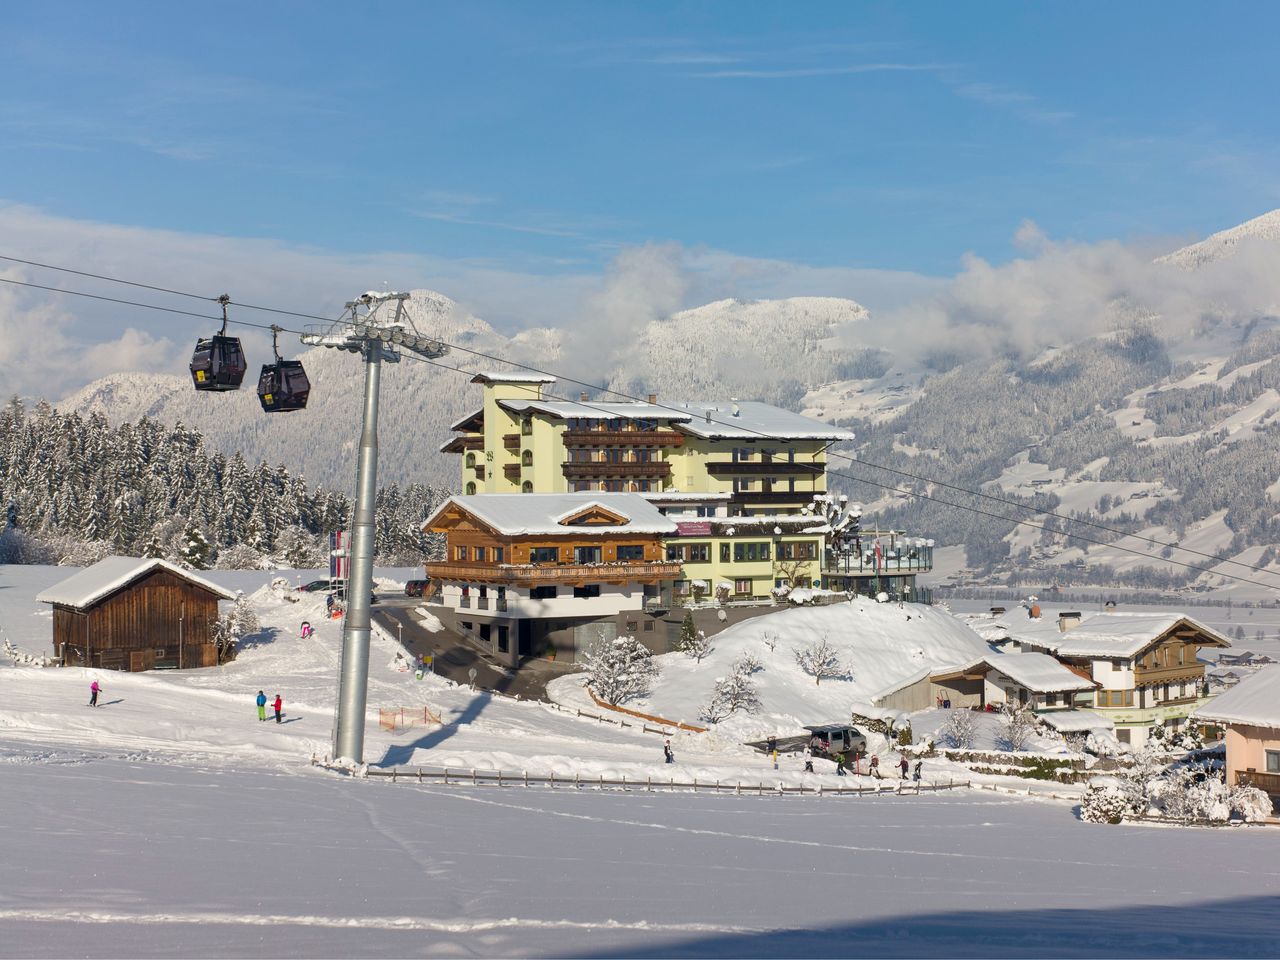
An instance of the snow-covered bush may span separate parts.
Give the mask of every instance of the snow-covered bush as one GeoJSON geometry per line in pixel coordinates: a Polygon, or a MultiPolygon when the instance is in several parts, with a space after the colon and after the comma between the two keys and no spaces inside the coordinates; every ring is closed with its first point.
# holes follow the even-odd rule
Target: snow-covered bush
{"type": "Polygon", "coordinates": [[[781,635],[774,631],[766,630],[761,635],[761,640],[771,654],[775,652],[781,635]]]}
{"type": "Polygon", "coordinates": [[[729,676],[717,679],[709,701],[702,709],[701,717],[711,722],[717,722],[740,710],[747,713],[753,713],[759,710],[762,705],[754,684],[748,673],[737,669],[729,676]]]}
{"type": "Polygon", "coordinates": [[[953,748],[968,748],[973,746],[976,736],[977,721],[973,712],[966,708],[957,708],[952,711],[939,733],[944,743],[953,748]]]}
{"type": "Polygon", "coordinates": [[[741,673],[745,675],[750,675],[764,670],[763,664],[759,658],[750,652],[745,652],[735,662],[732,669],[736,673],[741,673]]]}
{"type": "Polygon", "coordinates": [[[225,548],[220,551],[215,565],[217,569],[228,570],[249,570],[264,569],[269,566],[263,554],[253,547],[242,543],[225,548]]]}
{"type": "Polygon", "coordinates": [[[1273,804],[1268,794],[1263,790],[1254,786],[1237,786],[1229,791],[1228,802],[1232,811],[1240,816],[1245,822],[1261,822],[1271,815],[1273,811],[1273,804]]]}
{"type": "Polygon", "coordinates": [[[1081,818],[1084,822],[1118,824],[1131,812],[1130,799],[1125,790],[1117,785],[1108,783],[1090,785],[1082,799],[1081,806],[1081,818]]]}
{"type": "Polygon", "coordinates": [[[1176,739],[1176,743],[1179,748],[1189,752],[1203,749],[1204,743],[1199,731],[1194,724],[1187,724],[1179,733],[1176,739]]]}
{"type": "Polygon", "coordinates": [[[658,678],[660,671],[649,650],[634,637],[627,635],[611,639],[602,639],[593,645],[586,654],[583,663],[589,674],[588,686],[597,698],[615,707],[624,701],[647,693],[658,678]]]}
{"type": "Polygon", "coordinates": [[[820,639],[794,651],[795,661],[805,673],[815,678],[815,684],[819,686],[822,678],[848,678],[850,672],[841,662],[838,651],[824,634],[820,639]]]}
{"type": "Polygon", "coordinates": [[[1001,741],[1004,747],[1013,752],[1021,751],[1031,739],[1035,730],[1035,721],[1032,712],[1021,704],[1007,702],[1001,707],[1002,721],[1001,741]]]}

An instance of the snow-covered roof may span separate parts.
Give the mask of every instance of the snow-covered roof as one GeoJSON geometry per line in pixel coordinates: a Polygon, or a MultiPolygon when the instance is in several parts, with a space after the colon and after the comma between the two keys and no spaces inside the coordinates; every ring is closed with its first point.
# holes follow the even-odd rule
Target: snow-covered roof
{"type": "Polygon", "coordinates": [[[682,401],[668,403],[666,407],[688,412],[690,419],[679,428],[684,432],[707,439],[782,440],[814,439],[836,441],[854,440],[854,433],[763,402],[747,401],[716,403],[682,401]]]}
{"type": "Polygon", "coordinates": [[[1260,669],[1253,675],[1242,680],[1232,688],[1216,696],[1208,703],[1196,709],[1192,715],[1200,720],[1263,727],[1280,728],[1280,666],[1268,666],[1260,669]]]}
{"type": "Polygon", "coordinates": [[[1090,690],[1097,686],[1094,682],[1078,675],[1051,656],[1041,653],[1009,653],[1005,654],[994,654],[983,659],[984,663],[1008,677],[1016,683],[1035,693],[1049,693],[1090,690]]]}
{"type": "Polygon", "coordinates": [[[482,406],[462,417],[449,426],[450,431],[461,431],[465,429],[467,423],[477,417],[482,417],[484,411],[482,406]]]}
{"type": "Polygon", "coordinates": [[[439,506],[423,524],[423,529],[429,529],[451,508],[456,507],[472,515],[499,533],[508,536],[541,535],[607,535],[619,533],[668,534],[677,531],[676,523],[664,516],[639,493],[589,493],[525,494],[481,494],[451,497],[439,506]],[[567,520],[593,506],[597,506],[622,518],[623,522],[579,525],[565,524],[567,520]]]}
{"type": "Polygon", "coordinates": [[[506,399],[498,401],[500,407],[520,414],[532,410],[550,415],[559,419],[579,418],[590,419],[610,419],[614,418],[640,420],[683,421],[688,419],[687,415],[673,411],[667,407],[636,401],[618,402],[594,401],[587,402],[506,399]]]}
{"type": "Polygon", "coordinates": [[[1036,718],[1061,733],[1089,732],[1114,729],[1113,721],[1093,711],[1081,709],[1038,712],[1036,718]]]}
{"type": "Polygon", "coordinates": [[[499,371],[490,370],[477,372],[470,382],[475,383],[517,383],[546,384],[555,383],[557,378],[540,374],[499,371]]]}
{"type": "Polygon", "coordinates": [[[660,492],[647,492],[642,494],[646,499],[656,503],[675,502],[711,502],[726,501],[732,498],[732,493],[728,492],[713,493],[709,492],[695,492],[664,491],[660,492]]]}
{"type": "Polygon", "coordinates": [[[235,594],[192,572],[162,559],[111,556],[85,568],[45,590],[37,596],[37,601],[82,609],[88,607],[157,569],[163,569],[204,588],[225,600],[235,600],[235,594]]]}
{"type": "MultiPolygon", "coordinates": [[[[1226,637],[1192,618],[1177,612],[1156,614],[1106,612],[1086,615],[1078,625],[1071,627],[1065,632],[1060,631],[1057,618],[1051,616],[1023,621],[1011,620],[1007,616],[1001,621],[1008,626],[1008,636],[1019,643],[1044,648],[1064,657],[1131,657],[1180,624],[1185,623],[1205,635],[1210,644],[1225,647],[1231,645],[1226,637]]],[[[995,639],[990,628],[978,631],[988,639],[995,639]]]]}

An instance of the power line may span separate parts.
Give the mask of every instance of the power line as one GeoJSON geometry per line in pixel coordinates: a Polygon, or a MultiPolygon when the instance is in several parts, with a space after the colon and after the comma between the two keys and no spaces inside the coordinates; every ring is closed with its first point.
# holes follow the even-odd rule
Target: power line
{"type": "MultiPolygon", "coordinates": [[[[827,456],[858,466],[885,471],[892,474],[1062,521],[1098,529],[1122,538],[1130,538],[1162,548],[1166,548],[1271,576],[1278,575],[1266,568],[1115,528],[1095,521],[1073,517],[976,490],[869,461],[830,449],[827,456]]],[[[451,349],[594,390],[598,390],[634,402],[649,402],[636,396],[464,346],[439,340],[451,349]]],[[[0,254],[0,259],[51,270],[202,300],[217,300],[204,295],[8,256],[0,254]]],[[[221,319],[178,309],[4,278],[0,282],[216,321],[221,319]]],[[[828,470],[838,476],[981,515],[1045,530],[1045,526],[989,512],[887,484],[828,470]]],[[[297,318],[353,326],[355,322],[277,308],[231,301],[235,306],[297,318]]],[[[1157,557],[1107,542],[1061,531],[1048,531],[1091,543],[1116,548],[1152,560],[1157,557]]],[[[783,438],[773,437],[762,431],[712,418],[709,422],[755,435],[759,438],[782,442],[783,438]]],[[[262,329],[272,329],[270,325],[232,318],[229,322],[262,329]]],[[[1195,570],[1214,572],[1210,569],[1159,557],[1162,561],[1195,570]]],[[[688,412],[656,401],[650,405],[676,413],[688,412]]],[[[280,328],[302,337],[303,331],[280,328]]],[[[438,365],[461,372],[460,368],[438,365]]],[[[614,411],[601,411],[615,417],[614,411]]],[[[1226,578],[1233,575],[1215,573],[1226,578]]],[[[1256,581],[1244,580],[1260,586],[1256,581]]]]}

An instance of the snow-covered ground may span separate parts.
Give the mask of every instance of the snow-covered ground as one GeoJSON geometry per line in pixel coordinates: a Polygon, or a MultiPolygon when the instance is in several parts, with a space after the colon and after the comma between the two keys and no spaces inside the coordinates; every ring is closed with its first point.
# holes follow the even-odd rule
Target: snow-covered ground
{"type": "MultiPolygon", "coordinates": [[[[316,596],[295,601],[264,586],[268,575],[214,573],[215,580],[249,593],[265,627],[226,667],[138,674],[2,664],[0,677],[0,956],[698,955],[703,956],[850,955],[1273,955],[1279,933],[1274,906],[1280,887],[1280,830],[1169,830],[1083,825],[1068,801],[965,790],[911,796],[779,797],[426,785],[338,776],[308,762],[330,748],[340,633],[316,596]],[[259,689],[285,697],[285,723],[258,722],[252,699],[259,689]],[[104,683],[101,707],[85,706],[90,679],[104,683]],[[304,618],[317,628],[308,641],[297,634],[304,618]]],[[[519,702],[407,673],[393,641],[374,635],[365,757],[371,764],[542,773],[837,785],[834,771],[803,774],[799,757],[783,757],[781,770],[739,743],[747,725],[718,736],[678,735],[675,767],[662,764],[661,737],[583,718],[545,704],[519,702]],[[390,731],[378,727],[377,708],[423,707],[441,715],[444,723],[390,731]]],[[[847,708],[848,698],[913,668],[916,660],[956,656],[973,648],[973,634],[942,612],[870,604],[789,611],[728,630],[699,668],[666,656],[671,687],[649,698],[662,713],[696,703],[728,659],[763,644],[762,628],[785,634],[757,677],[772,706],[759,729],[847,708]],[[795,666],[788,649],[825,632],[855,655],[852,679],[816,685],[795,666]]],[[[48,652],[49,621],[32,597],[72,571],[5,567],[0,570],[0,623],[31,652],[48,652]]],[[[1062,793],[1063,786],[976,776],[973,780],[1062,793]]],[[[930,759],[925,779],[945,780],[962,768],[930,759]]]]}

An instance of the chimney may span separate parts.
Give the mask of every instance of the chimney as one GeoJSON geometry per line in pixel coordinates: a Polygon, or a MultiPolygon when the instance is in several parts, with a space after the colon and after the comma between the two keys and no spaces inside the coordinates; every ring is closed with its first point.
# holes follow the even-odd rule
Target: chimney
{"type": "Polygon", "coordinates": [[[590,399],[587,391],[580,391],[580,402],[586,402],[590,399]]]}
{"type": "Polygon", "coordinates": [[[648,396],[648,403],[652,405],[657,403],[657,393],[649,393],[648,396]]]}
{"type": "Polygon", "coordinates": [[[1081,623],[1082,616],[1080,612],[1073,611],[1071,612],[1060,612],[1058,618],[1058,624],[1060,632],[1064,633],[1081,623]]]}

